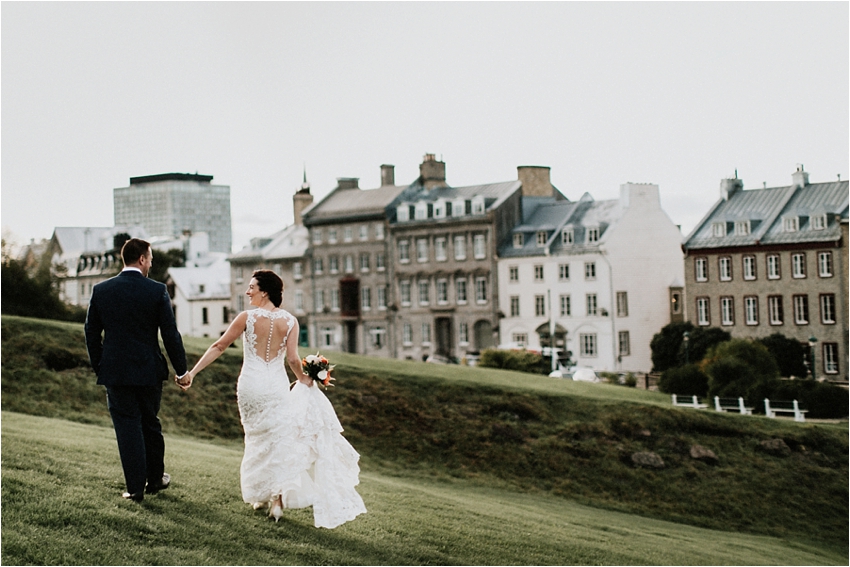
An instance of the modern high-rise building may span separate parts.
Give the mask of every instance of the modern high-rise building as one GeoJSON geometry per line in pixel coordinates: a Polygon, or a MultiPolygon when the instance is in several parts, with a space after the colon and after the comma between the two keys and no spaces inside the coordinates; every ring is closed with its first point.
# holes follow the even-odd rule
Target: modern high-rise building
{"type": "Polygon", "coordinates": [[[115,188],[113,193],[114,203],[114,221],[116,225],[142,226],[150,236],[178,236],[182,234],[204,232],[209,234],[209,251],[231,253],[232,242],[230,196],[230,186],[210,184],[214,176],[183,173],[162,174],[130,178],[130,187],[115,188]]]}

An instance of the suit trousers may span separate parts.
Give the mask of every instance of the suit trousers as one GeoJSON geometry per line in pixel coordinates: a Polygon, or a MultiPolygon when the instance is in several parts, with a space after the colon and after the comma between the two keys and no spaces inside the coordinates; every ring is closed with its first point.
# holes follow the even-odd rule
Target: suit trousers
{"type": "Polygon", "coordinates": [[[132,494],[141,492],[145,489],[146,483],[157,484],[161,483],[164,470],[164,456],[165,446],[160,422],[157,415],[160,408],[163,385],[160,383],[154,386],[107,386],[107,402],[115,430],[119,452],[128,492],[132,494]]]}

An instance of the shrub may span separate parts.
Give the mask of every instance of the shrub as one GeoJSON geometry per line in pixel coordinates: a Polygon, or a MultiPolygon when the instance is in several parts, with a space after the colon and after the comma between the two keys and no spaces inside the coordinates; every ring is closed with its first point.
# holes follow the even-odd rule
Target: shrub
{"type": "Polygon", "coordinates": [[[708,377],[700,368],[696,363],[669,369],[664,371],[660,377],[658,385],[660,391],[672,394],[706,396],[708,389],[708,377]]]}
{"type": "Polygon", "coordinates": [[[708,396],[743,397],[753,404],[757,403],[761,390],[770,389],[779,378],[779,370],[777,364],[765,346],[759,342],[742,339],[733,339],[710,348],[702,367],[703,371],[708,375],[708,396]]]}
{"type": "Polygon", "coordinates": [[[542,373],[542,358],[540,354],[525,351],[521,351],[494,349],[485,349],[481,354],[479,362],[479,366],[533,373],[542,373]]]}
{"type": "Polygon", "coordinates": [[[682,323],[671,323],[662,328],[660,332],[653,336],[650,346],[652,353],[653,371],[660,372],[689,363],[697,363],[704,358],[711,347],[731,339],[731,334],[717,327],[695,327],[689,322],[682,323]],[[684,339],[684,332],[688,332],[689,340],[686,346],[684,339]]]}
{"type": "Polygon", "coordinates": [[[765,345],[779,366],[780,375],[786,377],[806,377],[809,372],[804,362],[807,356],[806,347],[801,343],[794,339],[786,337],[780,333],[776,333],[766,337],[757,340],[765,345]]]}
{"type": "Polygon", "coordinates": [[[780,380],[758,400],[762,406],[764,397],[774,400],[783,400],[788,401],[796,399],[804,409],[808,410],[807,417],[814,418],[844,418],[848,416],[850,400],[847,390],[833,384],[817,382],[813,380],[780,380]]]}

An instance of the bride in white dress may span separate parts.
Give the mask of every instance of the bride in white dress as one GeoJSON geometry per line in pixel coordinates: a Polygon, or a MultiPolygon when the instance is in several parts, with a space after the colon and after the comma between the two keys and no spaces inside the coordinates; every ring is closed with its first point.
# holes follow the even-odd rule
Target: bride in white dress
{"type": "Polygon", "coordinates": [[[220,339],[211,346],[188,374],[176,382],[183,390],[188,389],[199,372],[221,355],[234,340],[243,334],[243,366],[237,384],[238,407],[244,431],[245,451],[240,471],[243,500],[257,509],[269,507],[269,515],[278,521],[285,508],[313,507],[315,527],[334,528],[367,511],[355,487],[359,482],[359,455],[341,434],[343,429],[330,402],[314,381],[303,372],[297,349],[299,325],[294,316],[279,307],[282,302],[283,282],[273,271],[256,270],[246,292],[254,309],[240,313],[220,339]],[[288,363],[297,380],[291,389],[283,361],[288,363]]]}

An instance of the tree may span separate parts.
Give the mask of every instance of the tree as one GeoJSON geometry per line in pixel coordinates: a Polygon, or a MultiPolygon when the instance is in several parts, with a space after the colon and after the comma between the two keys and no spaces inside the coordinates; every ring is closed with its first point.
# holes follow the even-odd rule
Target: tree
{"type": "Polygon", "coordinates": [[[708,378],[700,368],[698,364],[689,364],[684,366],[669,368],[663,372],[659,380],[658,385],[660,391],[667,393],[682,395],[696,395],[702,397],[706,395],[708,388],[708,378]]]}
{"type": "Polygon", "coordinates": [[[794,376],[800,378],[807,376],[808,370],[804,361],[807,355],[807,349],[803,344],[796,340],[787,337],[779,333],[775,333],[769,336],[759,339],[759,342],[765,345],[779,366],[780,375],[786,377],[794,376]]]}
{"type": "Polygon", "coordinates": [[[181,249],[173,249],[166,251],[154,251],[154,256],[152,265],[148,277],[157,281],[164,283],[166,282],[168,269],[172,267],[181,267],[185,266],[185,252],[181,249]]]}
{"type": "Polygon", "coordinates": [[[710,348],[731,338],[731,334],[717,327],[695,327],[691,322],[669,323],[658,333],[654,335],[650,345],[652,353],[653,371],[660,372],[689,363],[696,363],[702,360],[710,348]],[[684,332],[688,332],[688,343],[684,341],[684,332]]]}
{"type": "Polygon", "coordinates": [[[724,397],[744,397],[752,404],[757,403],[760,392],[773,390],[778,382],[779,374],[779,367],[767,348],[761,342],[744,339],[732,339],[711,348],[701,366],[703,370],[708,376],[708,395],[724,397]]]}

